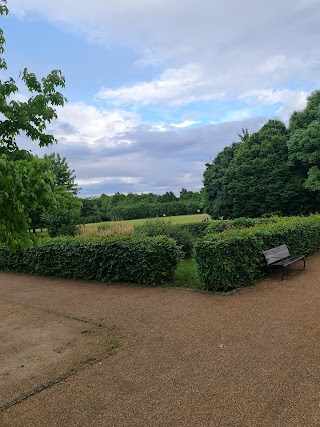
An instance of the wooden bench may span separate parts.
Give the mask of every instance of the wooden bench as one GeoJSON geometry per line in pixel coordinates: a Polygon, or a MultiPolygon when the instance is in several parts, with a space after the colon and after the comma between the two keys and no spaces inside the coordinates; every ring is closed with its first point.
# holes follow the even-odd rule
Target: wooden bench
{"type": "Polygon", "coordinates": [[[264,257],[268,266],[271,267],[282,267],[282,281],[284,276],[284,268],[288,266],[297,261],[302,260],[304,261],[304,269],[305,267],[305,255],[295,255],[291,256],[288,249],[285,244],[280,246],[264,251],[263,252],[264,257]]]}

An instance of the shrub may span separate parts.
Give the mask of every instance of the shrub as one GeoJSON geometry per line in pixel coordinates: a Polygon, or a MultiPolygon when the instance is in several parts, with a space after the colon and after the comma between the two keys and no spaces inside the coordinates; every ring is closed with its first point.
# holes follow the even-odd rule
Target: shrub
{"type": "Polygon", "coordinates": [[[178,224],[177,227],[178,227],[189,232],[193,238],[199,238],[204,237],[207,233],[207,229],[210,223],[208,222],[197,222],[199,223],[194,223],[178,224]]]}
{"type": "Polygon", "coordinates": [[[239,287],[253,284],[255,280],[265,274],[266,268],[262,255],[262,251],[283,244],[287,245],[291,254],[304,254],[309,255],[320,249],[320,216],[315,215],[308,217],[298,217],[278,219],[275,223],[264,225],[258,225],[254,227],[238,230],[231,230],[206,236],[196,244],[196,258],[198,265],[199,276],[209,290],[220,291],[228,291],[239,287]]]}
{"type": "Polygon", "coordinates": [[[115,282],[130,282],[146,284],[158,284],[172,279],[178,263],[180,252],[174,240],[167,237],[162,236],[153,238],[129,237],[88,239],[74,238],[63,238],[49,239],[40,244],[40,246],[22,251],[11,252],[5,247],[0,247],[0,269],[16,271],[39,275],[48,275],[69,278],[115,282]]]}
{"type": "Polygon", "coordinates": [[[193,250],[193,239],[189,231],[182,228],[179,225],[175,225],[169,222],[166,222],[160,219],[155,219],[151,220],[147,220],[144,224],[135,226],[134,228],[134,232],[136,235],[153,237],[151,236],[159,236],[161,235],[170,237],[174,239],[181,250],[184,257],[188,257],[192,256],[193,250]]]}
{"type": "Polygon", "coordinates": [[[252,227],[258,225],[265,225],[275,223],[283,219],[279,217],[255,218],[251,218],[241,217],[233,220],[220,220],[212,221],[208,226],[207,230],[207,234],[222,232],[231,229],[240,229],[252,227]]]}
{"type": "Polygon", "coordinates": [[[63,210],[50,213],[45,213],[42,217],[45,229],[46,227],[50,237],[65,236],[74,236],[78,229],[79,219],[79,215],[77,211],[73,210],[63,210]]]}

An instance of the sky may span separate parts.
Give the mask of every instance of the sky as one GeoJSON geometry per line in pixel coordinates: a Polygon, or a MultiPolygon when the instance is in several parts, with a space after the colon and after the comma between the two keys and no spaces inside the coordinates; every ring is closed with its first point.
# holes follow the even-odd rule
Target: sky
{"type": "MultiPolygon", "coordinates": [[[[206,163],[210,163],[223,148],[239,140],[242,128],[254,133],[270,119],[278,118],[288,124],[291,112],[305,108],[307,96],[314,90],[320,89],[320,0],[101,0],[8,0],[10,16],[1,18],[6,44],[5,56],[10,76],[17,79],[20,71],[26,67],[40,78],[54,69],[60,69],[67,80],[63,92],[69,102],[58,110],[58,119],[46,129],[56,137],[58,144],[42,149],[22,136],[17,140],[21,146],[40,156],[52,152],[57,152],[67,159],[70,168],[75,170],[76,180],[81,187],[81,196],[134,192],[163,194],[167,191],[178,193],[183,188],[194,191],[200,191],[206,163]]],[[[28,95],[21,85],[20,99],[28,95]]]]}

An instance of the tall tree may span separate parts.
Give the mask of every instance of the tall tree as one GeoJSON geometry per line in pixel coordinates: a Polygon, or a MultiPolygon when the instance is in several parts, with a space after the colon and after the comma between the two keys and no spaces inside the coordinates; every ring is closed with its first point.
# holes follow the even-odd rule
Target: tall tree
{"type": "Polygon", "coordinates": [[[241,142],[225,148],[207,168],[204,174],[204,182],[207,199],[207,211],[215,217],[238,217],[242,216],[255,217],[267,214],[277,213],[289,215],[294,214],[307,213],[317,210],[314,198],[310,192],[303,188],[304,179],[300,169],[292,166],[288,163],[288,132],[283,123],[276,120],[271,120],[258,131],[250,136],[245,135],[241,142]]]}
{"type": "MultiPolygon", "coordinates": [[[[43,168],[47,176],[50,176],[50,186],[49,193],[51,193],[51,204],[46,199],[45,203],[40,199],[29,213],[30,224],[30,228],[32,228],[35,234],[36,228],[43,228],[45,225],[43,221],[44,214],[48,213],[53,214],[57,214],[60,208],[66,210],[66,206],[65,199],[67,198],[71,200],[75,198],[75,200],[67,205],[73,211],[75,206],[81,205],[80,201],[76,202],[76,198],[75,196],[79,190],[79,189],[75,182],[74,170],[70,169],[65,157],[63,158],[58,154],[52,154],[48,155],[45,155],[43,159],[38,159],[38,161],[43,163],[43,168]]],[[[75,218],[80,215],[71,215],[75,218]]]]}
{"type": "Polygon", "coordinates": [[[304,187],[314,192],[314,197],[319,198],[320,196],[320,110],[320,90],[314,92],[309,96],[306,108],[299,112],[294,112],[291,117],[289,126],[290,136],[288,144],[289,152],[289,160],[291,164],[300,169],[304,176],[304,187]]]}
{"type": "Polygon", "coordinates": [[[236,153],[240,146],[240,143],[233,143],[232,145],[223,149],[212,162],[206,164],[206,169],[204,172],[204,195],[206,211],[214,217],[229,217],[232,213],[233,204],[231,199],[228,196],[225,189],[227,183],[226,178],[226,174],[236,153]]]}
{"type": "MultiPolygon", "coordinates": [[[[25,87],[24,91],[28,91],[30,98],[26,101],[13,100],[12,95],[16,95],[19,91],[18,85],[12,77],[5,79],[0,78],[0,111],[1,115],[0,122],[0,177],[1,181],[0,200],[1,223],[0,228],[0,242],[4,242],[13,247],[26,246],[31,243],[30,236],[27,232],[28,224],[28,213],[36,201],[48,196],[50,174],[46,175],[42,170],[39,162],[33,157],[28,157],[22,152],[19,159],[19,148],[15,138],[22,132],[33,141],[37,141],[40,146],[48,146],[56,140],[52,135],[45,132],[47,124],[57,117],[56,107],[65,105],[65,97],[56,89],[65,87],[65,80],[60,71],[56,70],[51,71],[48,76],[38,80],[34,73],[30,72],[25,68],[20,75],[20,81],[25,87]],[[9,203],[8,195],[12,195],[9,203]]],[[[3,57],[5,41],[2,30],[0,28],[0,70],[4,75],[8,67],[3,57]]],[[[7,15],[8,11],[6,0],[0,0],[0,16],[7,15]]]]}
{"type": "Polygon", "coordinates": [[[250,217],[255,217],[270,213],[290,214],[307,213],[312,203],[311,195],[302,188],[303,180],[300,173],[288,165],[287,130],[282,122],[275,120],[271,120],[258,131],[253,134],[241,145],[226,174],[225,178],[227,183],[225,189],[227,196],[233,201],[232,213],[233,217],[245,216],[250,217]]]}
{"type": "Polygon", "coordinates": [[[74,174],[75,171],[69,168],[66,157],[61,157],[59,153],[51,153],[53,154],[45,155],[44,158],[48,164],[48,172],[52,173],[54,177],[54,188],[61,186],[65,187],[68,192],[74,195],[78,193],[80,189],[75,182],[76,177],[74,174]]]}

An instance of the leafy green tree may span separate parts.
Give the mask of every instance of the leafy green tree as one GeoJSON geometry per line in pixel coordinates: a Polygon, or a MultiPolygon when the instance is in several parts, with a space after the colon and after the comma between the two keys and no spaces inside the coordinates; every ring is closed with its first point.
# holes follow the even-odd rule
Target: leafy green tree
{"type": "Polygon", "coordinates": [[[78,225],[80,221],[80,215],[81,203],[79,199],[70,194],[64,186],[55,187],[54,196],[54,203],[52,203],[50,207],[42,216],[43,224],[48,230],[49,237],[53,237],[65,235],[70,235],[74,236],[78,228],[78,225]]]}
{"type": "Polygon", "coordinates": [[[271,213],[290,214],[300,213],[302,209],[308,208],[310,201],[306,192],[302,187],[302,176],[288,165],[287,130],[282,122],[275,120],[271,120],[259,130],[260,131],[252,135],[241,145],[226,174],[226,193],[233,204],[231,217],[256,217],[271,213]]]}
{"type": "Polygon", "coordinates": [[[54,188],[60,186],[65,187],[68,192],[74,195],[78,194],[80,189],[75,182],[76,177],[74,174],[75,171],[70,169],[65,157],[61,157],[59,153],[53,153],[48,155],[44,155],[44,159],[48,162],[48,170],[54,177],[54,188]]]}
{"type": "Polygon", "coordinates": [[[36,210],[38,205],[50,205],[53,200],[53,195],[51,189],[53,180],[51,175],[47,173],[45,162],[32,155],[27,151],[21,150],[10,151],[6,148],[2,147],[0,150],[0,180],[1,184],[0,199],[0,241],[8,245],[13,248],[22,247],[26,247],[32,243],[32,237],[27,231],[29,224],[29,212],[36,210]]]}
{"type": "Polygon", "coordinates": [[[160,198],[160,202],[163,203],[169,202],[173,202],[177,200],[177,198],[173,192],[171,191],[164,193],[160,198]]]}
{"type": "Polygon", "coordinates": [[[227,183],[226,178],[226,174],[235,155],[241,143],[233,143],[232,145],[223,149],[223,151],[218,154],[211,164],[207,163],[205,172],[204,173],[204,191],[205,207],[207,212],[214,217],[231,217],[233,205],[232,201],[225,191],[227,183]]]}
{"type": "Polygon", "coordinates": [[[245,135],[241,142],[225,149],[220,153],[211,165],[207,165],[207,169],[204,174],[204,182],[207,198],[207,210],[213,217],[256,217],[268,214],[283,214],[288,215],[313,212],[315,208],[315,201],[310,192],[303,188],[303,177],[299,168],[292,167],[288,162],[288,131],[282,122],[275,120],[271,120],[258,131],[250,136],[245,135]]]}
{"type": "Polygon", "coordinates": [[[289,158],[290,164],[302,171],[304,178],[304,187],[309,190],[314,192],[314,196],[319,200],[320,194],[320,108],[320,90],[314,92],[309,96],[306,108],[299,112],[294,112],[291,117],[289,126],[290,136],[288,144],[289,152],[289,158]]]}
{"type": "MultiPolygon", "coordinates": [[[[11,98],[19,92],[18,83],[11,77],[6,79],[0,78],[0,176],[1,180],[0,201],[1,222],[0,229],[0,242],[4,242],[13,247],[21,247],[31,244],[28,232],[28,213],[35,207],[38,202],[50,197],[50,185],[51,175],[46,173],[41,162],[19,150],[16,139],[22,132],[33,141],[37,141],[40,146],[47,146],[55,142],[55,138],[45,132],[47,124],[57,117],[56,106],[63,106],[66,98],[56,89],[65,87],[65,80],[59,70],[54,70],[40,80],[25,68],[21,73],[19,77],[30,97],[27,101],[21,101],[11,98]]],[[[7,65],[3,57],[5,40],[0,28],[0,65],[1,77],[6,73],[7,65]]],[[[8,15],[8,10],[6,0],[0,0],[0,15],[8,15]]]]}
{"type": "MultiPolygon", "coordinates": [[[[44,215],[46,213],[53,214],[53,211],[58,212],[60,208],[65,210],[65,203],[63,199],[61,199],[61,193],[66,193],[65,197],[72,199],[75,198],[75,194],[80,190],[74,182],[75,178],[74,171],[69,169],[69,167],[66,158],[61,158],[59,154],[52,154],[48,155],[45,155],[43,159],[39,159],[43,164],[46,172],[51,178],[51,187],[52,199],[50,204],[46,203],[41,203],[41,199],[39,202],[29,213],[30,227],[35,234],[36,228],[46,227],[43,221],[44,215]]],[[[79,206],[80,201],[69,204],[70,208],[73,211],[74,205],[79,206]]],[[[78,214],[71,217],[77,218],[78,214]]]]}

